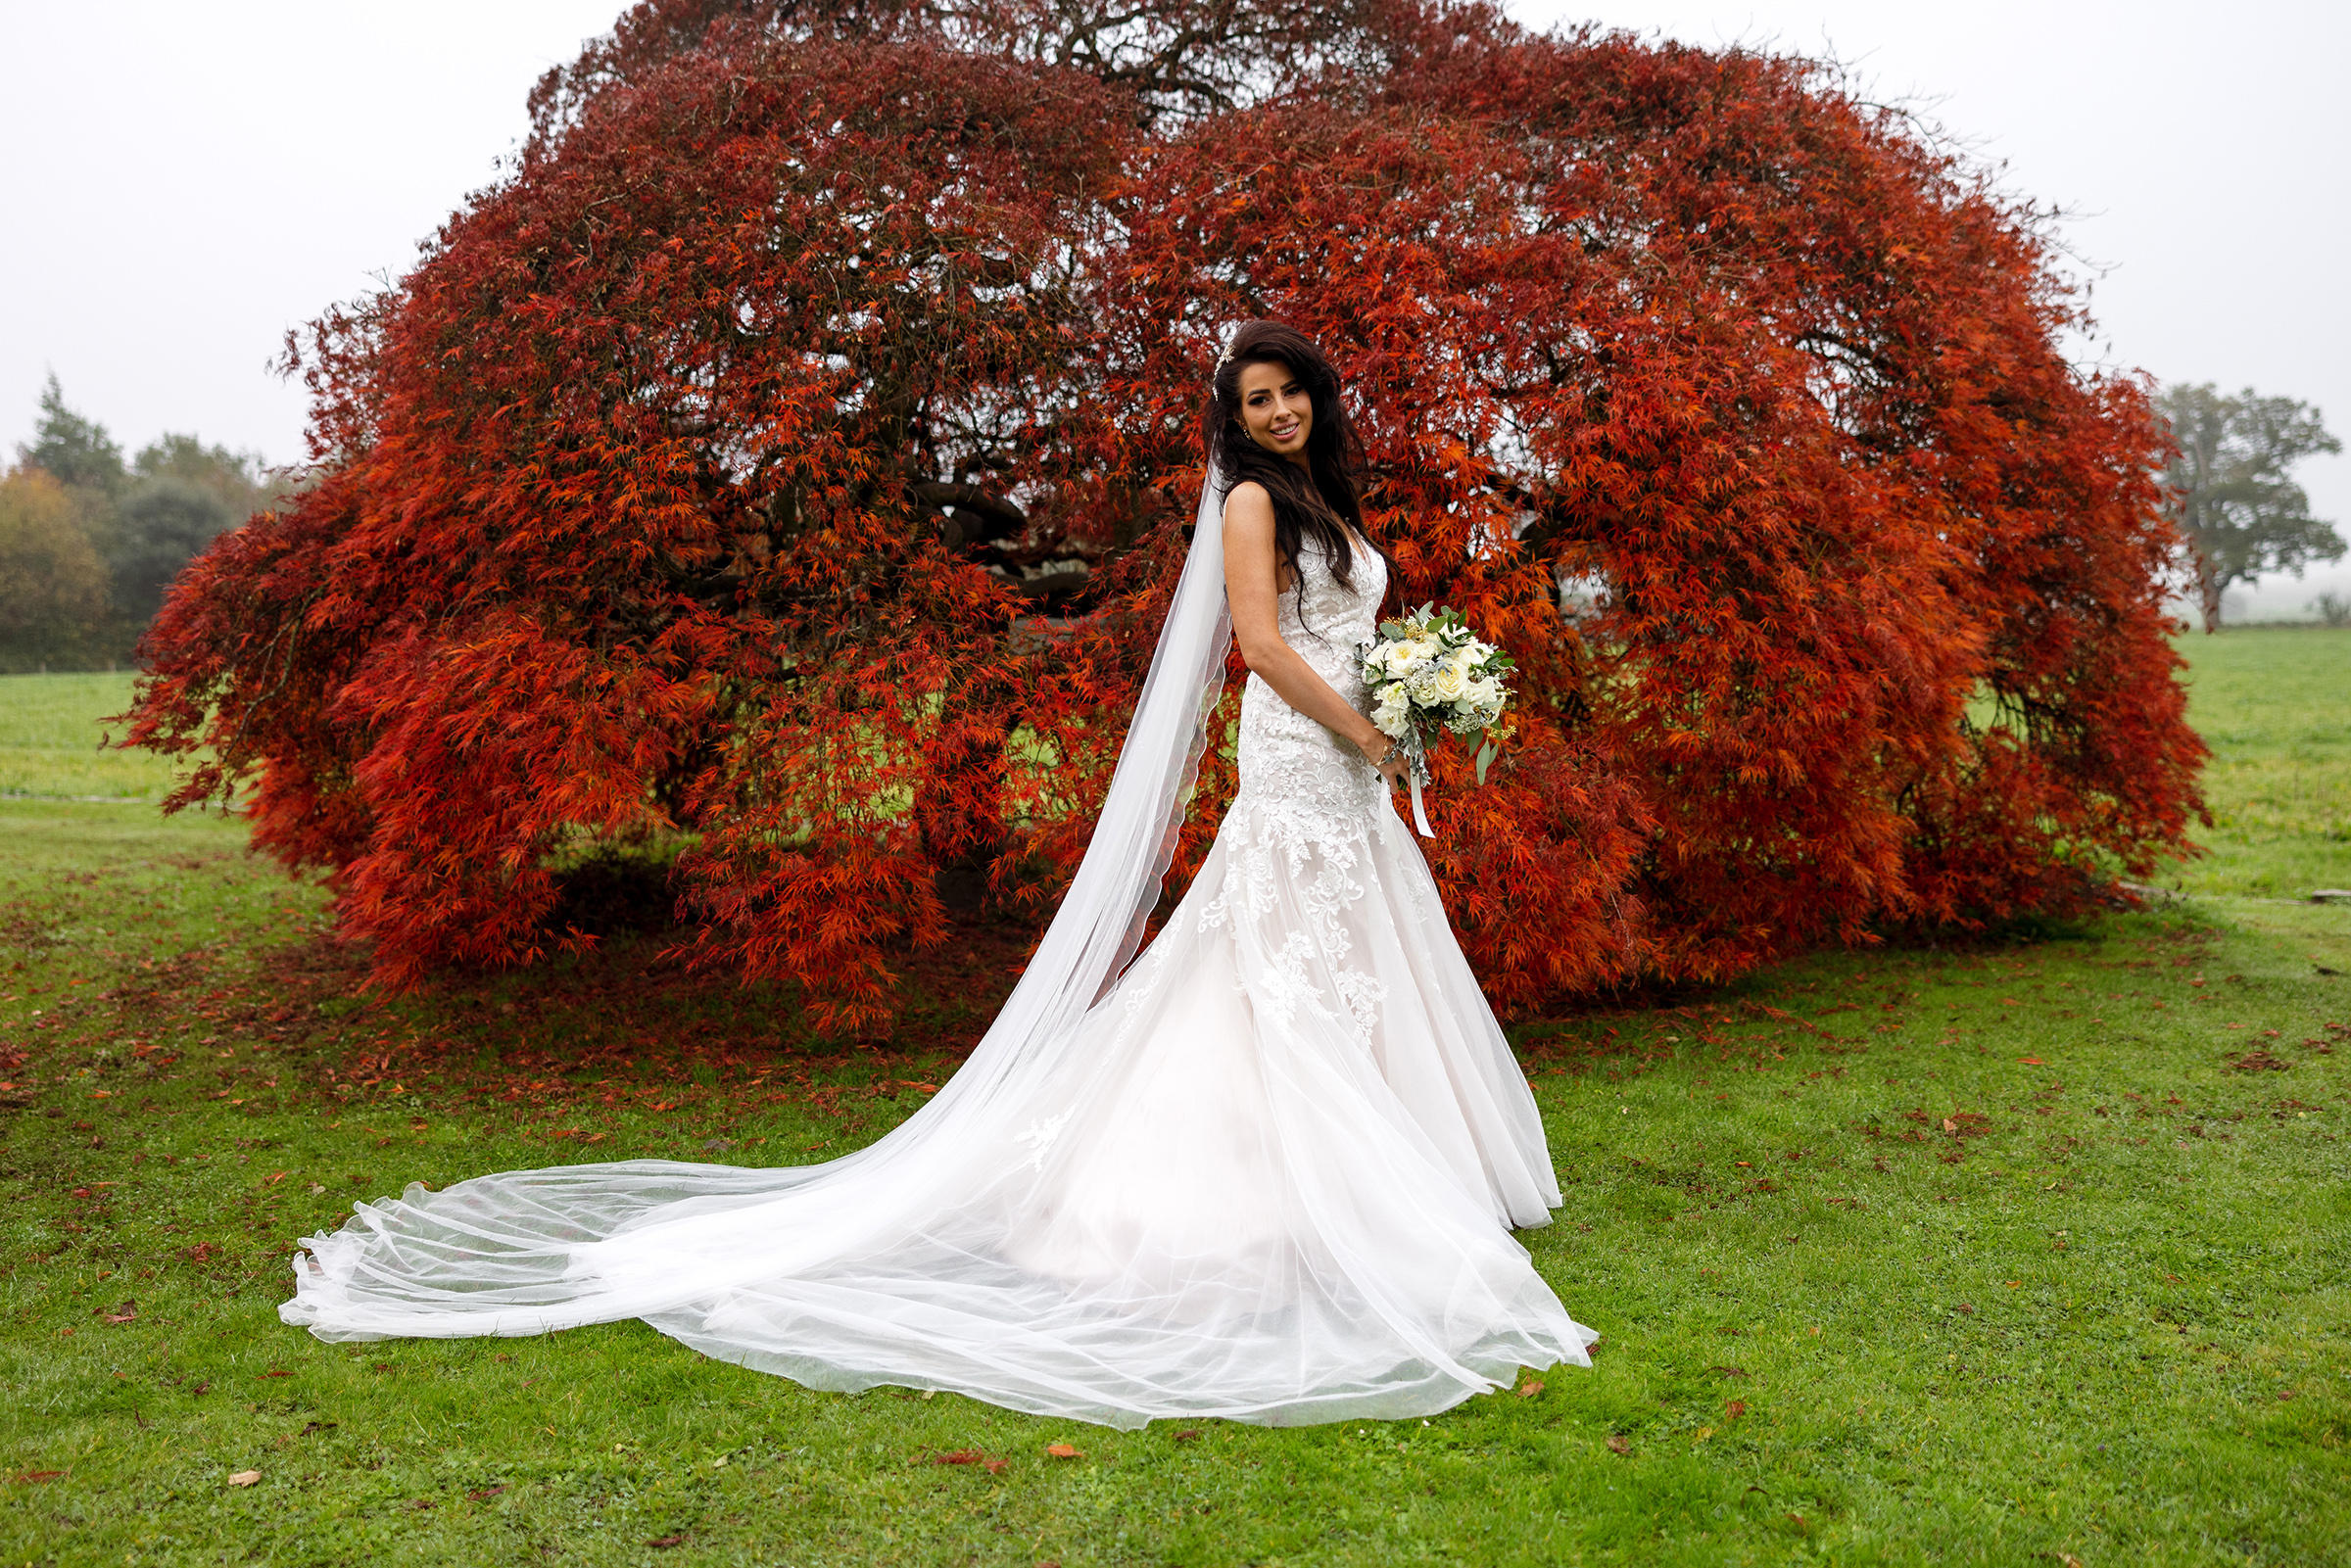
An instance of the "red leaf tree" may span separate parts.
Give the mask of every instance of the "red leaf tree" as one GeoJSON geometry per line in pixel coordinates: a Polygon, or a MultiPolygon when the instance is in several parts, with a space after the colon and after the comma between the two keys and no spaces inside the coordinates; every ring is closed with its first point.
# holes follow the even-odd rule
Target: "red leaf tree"
{"type": "MultiPolygon", "coordinates": [[[[523,963],[558,941],[561,867],[594,846],[669,837],[698,958],[801,982],[822,1028],[873,1028],[890,1016],[893,955],[945,935],[942,886],[1040,911],[1084,844],[1180,553],[1200,477],[1197,409],[1222,330],[1251,315],[1284,318],[1329,347],[1347,372],[1372,465],[1367,514],[1399,566],[1399,600],[1451,602],[1519,659],[1517,728],[1483,788],[1458,754],[1440,760],[1431,858],[1474,964],[1506,1009],[1634,976],[1717,980],[1799,943],[2069,909],[2184,846],[2200,761],[2165,635],[2156,434],[2141,385],[2069,367],[2056,341],[2078,319],[2038,214],[1809,62],[1522,31],[1481,5],[1168,1],[1115,24],[1015,0],[909,7],[656,0],[538,90],[536,131],[511,176],[453,218],[399,287],[318,323],[299,347],[322,480],[293,506],[225,537],[182,578],[151,635],[132,741],[204,758],[173,805],[249,789],[257,842],[291,868],[330,872],[343,924],[396,984],[448,963],[523,963]]],[[[1177,871],[1192,865],[1231,787],[1229,751],[1212,748],[1177,871]]]]}

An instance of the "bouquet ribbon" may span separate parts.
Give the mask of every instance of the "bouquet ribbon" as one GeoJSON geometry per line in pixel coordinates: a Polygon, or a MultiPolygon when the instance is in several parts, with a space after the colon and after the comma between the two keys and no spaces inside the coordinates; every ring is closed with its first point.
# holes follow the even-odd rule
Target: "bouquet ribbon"
{"type": "Polygon", "coordinates": [[[1434,838],[1434,833],[1424,812],[1421,778],[1417,768],[1408,767],[1407,771],[1414,822],[1419,835],[1425,838],[1434,838]]]}

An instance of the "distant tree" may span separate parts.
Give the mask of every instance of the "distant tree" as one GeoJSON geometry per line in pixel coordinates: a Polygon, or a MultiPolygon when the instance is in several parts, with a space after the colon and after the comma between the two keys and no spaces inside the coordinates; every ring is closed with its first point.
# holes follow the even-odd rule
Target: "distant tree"
{"type": "MultiPolygon", "coordinates": [[[[127,658],[174,576],[222,532],[271,503],[273,486],[259,454],[206,444],[194,434],[167,433],[141,450],[126,467],[121,450],[103,425],[69,407],[54,372],[40,397],[40,417],[33,442],[17,448],[24,465],[53,478],[74,516],[75,527],[103,565],[109,603],[80,644],[86,658],[127,658]]],[[[70,659],[73,654],[61,650],[44,657],[70,659]]]]}
{"type": "Polygon", "coordinates": [[[2272,571],[2300,571],[2310,562],[2341,559],[2347,545],[2327,522],[2311,517],[2307,494],[2287,476],[2293,465],[2309,455],[2340,453],[2343,445],[2325,429],[2319,409],[2286,398],[2261,398],[2250,388],[2231,398],[2207,384],[2169,388],[2156,400],[2178,449],[2164,475],[2187,548],[2206,633],[2219,630],[2224,593],[2232,585],[2272,571]]]}
{"type": "Polygon", "coordinates": [[[121,486],[127,477],[120,449],[103,427],[67,407],[58,377],[52,371],[39,401],[41,414],[33,444],[17,449],[22,462],[41,468],[64,485],[110,492],[121,486]]]}
{"type": "Polygon", "coordinates": [[[119,504],[110,571],[116,613],[144,627],[160,607],[166,590],[186,564],[241,518],[216,491],[202,484],[177,478],[156,478],[143,481],[119,504]]]}
{"type": "Polygon", "coordinates": [[[60,481],[43,469],[26,465],[12,470],[0,479],[0,665],[24,669],[37,662],[76,660],[107,616],[107,573],[83,526],[81,509],[60,481]]]}
{"type": "Polygon", "coordinates": [[[137,452],[131,470],[140,480],[169,480],[200,486],[217,496],[238,522],[269,504],[275,487],[260,453],[234,451],[221,446],[206,446],[197,435],[167,433],[137,452]]]}
{"type": "Polygon", "coordinates": [[[118,611],[143,627],[160,606],[165,590],[185,564],[225,531],[271,504],[273,485],[259,453],[207,445],[194,434],[167,433],[140,451],[132,462],[135,484],[120,504],[112,564],[118,611]]]}
{"type": "Polygon", "coordinates": [[[2309,606],[2318,614],[2323,624],[2332,628],[2351,627],[2351,597],[2331,592],[2326,592],[2319,594],[2309,606]]]}

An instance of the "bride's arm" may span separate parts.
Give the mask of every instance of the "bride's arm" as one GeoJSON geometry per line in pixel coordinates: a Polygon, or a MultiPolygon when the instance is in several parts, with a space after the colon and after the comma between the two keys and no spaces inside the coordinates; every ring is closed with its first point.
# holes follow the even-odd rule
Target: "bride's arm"
{"type": "Polygon", "coordinates": [[[1264,488],[1246,481],[1232,489],[1224,508],[1224,566],[1230,618],[1245,661],[1291,707],[1356,744],[1392,784],[1405,764],[1392,742],[1287,644],[1278,632],[1278,571],[1272,506],[1264,488]]]}

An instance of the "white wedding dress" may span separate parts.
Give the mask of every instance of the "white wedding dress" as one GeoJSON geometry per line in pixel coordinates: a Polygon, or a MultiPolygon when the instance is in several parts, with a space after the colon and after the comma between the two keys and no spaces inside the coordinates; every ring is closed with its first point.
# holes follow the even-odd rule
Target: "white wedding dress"
{"type": "MultiPolygon", "coordinates": [[[[959,1391],[1003,1406],[1132,1428],[1159,1416],[1289,1423],[1428,1415],[1511,1379],[1519,1366],[1585,1363],[1592,1333],[1571,1319],[1510,1229],[1544,1224],[1560,1201],[1533,1096],[1451,932],[1434,883],[1379,775],[1346,742],[1249,678],[1239,727],[1240,790],[1194,883],[1140,959],[1060,1015],[1035,1016],[1019,994],[970,1062],[924,1110],[869,1149],[821,1165],[765,1170],[648,1160],[504,1173],[360,1207],[341,1230],[308,1238],[283,1317],[325,1339],[522,1334],[636,1316],[705,1354],[834,1391],[889,1384],[959,1391]]],[[[1281,595],[1281,636],[1340,692],[1364,700],[1353,649],[1372,636],[1385,564],[1364,551],[1351,593],[1310,551],[1300,592],[1281,595]]],[[[1219,617],[1200,644],[1223,656],[1221,584],[1212,584],[1219,617]]]]}

